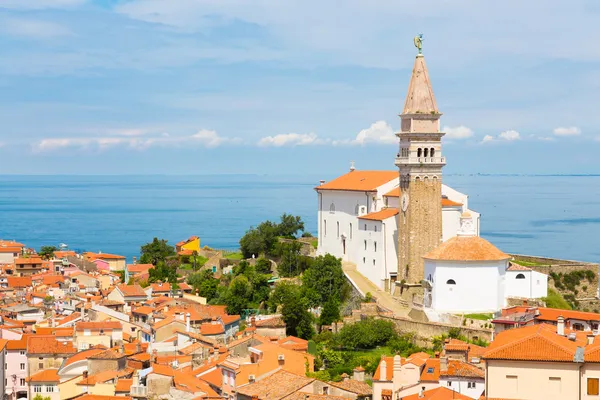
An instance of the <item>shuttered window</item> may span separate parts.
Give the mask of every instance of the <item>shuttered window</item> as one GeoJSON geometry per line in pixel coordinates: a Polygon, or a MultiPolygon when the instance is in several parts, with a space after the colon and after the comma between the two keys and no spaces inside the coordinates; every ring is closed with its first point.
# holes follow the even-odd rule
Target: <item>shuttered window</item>
{"type": "Polygon", "coordinates": [[[587,394],[590,395],[598,395],[600,394],[599,387],[599,378],[588,378],[587,381],[587,394]]]}

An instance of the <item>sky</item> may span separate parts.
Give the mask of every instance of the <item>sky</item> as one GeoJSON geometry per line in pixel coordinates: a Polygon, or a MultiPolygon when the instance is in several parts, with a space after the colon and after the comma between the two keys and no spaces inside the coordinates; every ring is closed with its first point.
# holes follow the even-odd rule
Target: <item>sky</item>
{"type": "Polygon", "coordinates": [[[322,174],[329,176],[347,171],[353,159],[358,169],[393,169],[398,146],[396,132],[416,52],[412,37],[423,33],[423,48],[444,128],[445,173],[545,174],[600,173],[600,119],[597,112],[600,105],[600,1],[544,0],[485,2],[478,0],[327,0],[0,0],[0,174],[322,174]]]}

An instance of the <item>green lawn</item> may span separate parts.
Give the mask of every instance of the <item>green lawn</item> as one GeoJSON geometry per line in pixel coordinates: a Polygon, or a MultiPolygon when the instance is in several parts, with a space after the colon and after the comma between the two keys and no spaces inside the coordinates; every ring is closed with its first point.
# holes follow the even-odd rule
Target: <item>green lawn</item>
{"type": "Polygon", "coordinates": [[[493,314],[489,313],[475,313],[473,314],[466,314],[465,313],[464,318],[468,319],[479,320],[487,321],[488,320],[493,319],[493,314]]]}
{"type": "Polygon", "coordinates": [[[224,252],[223,255],[225,258],[233,260],[243,260],[244,258],[241,252],[224,252]]]}
{"type": "Polygon", "coordinates": [[[318,239],[316,238],[312,240],[311,239],[311,244],[316,250],[318,246],[318,239]]]}

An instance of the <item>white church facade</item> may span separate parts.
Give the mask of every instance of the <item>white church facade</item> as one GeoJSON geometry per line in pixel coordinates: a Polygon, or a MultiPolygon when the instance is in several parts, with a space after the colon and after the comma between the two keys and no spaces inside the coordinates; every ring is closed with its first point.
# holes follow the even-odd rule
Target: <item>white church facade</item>
{"type": "Polygon", "coordinates": [[[539,298],[547,295],[548,276],[510,263],[510,257],[480,237],[480,214],[470,209],[468,196],[442,184],[442,169],[447,162],[442,153],[440,118],[423,55],[419,53],[416,58],[404,108],[400,132],[396,134],[399,139],[399,151],[394,161],[397,169],[384,171],[356,170],[353,164],[349,172],[329,182],[322,181],[315,189],[318,194],[318,254],[332,254],[346,262],[354,263],[358,272],[382,290],[395,293],[398,285],[424,286],[424,306],[440,312],[460,313],[497,311],[505,306],[509,297],[539,298]]]}

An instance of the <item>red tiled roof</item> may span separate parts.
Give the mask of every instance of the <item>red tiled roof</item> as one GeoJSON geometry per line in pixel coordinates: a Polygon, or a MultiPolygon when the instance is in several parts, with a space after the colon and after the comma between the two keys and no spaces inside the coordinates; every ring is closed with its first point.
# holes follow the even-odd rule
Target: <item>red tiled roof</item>
{"type": "Polygon", "coordinates": [[[133,382],[133,379],[119,379],[115,387],[115,392],[124,392],[129,393],[130,391],[131,386],[133,382]]]}
{"type": "Polygon", "coordinates": [[[74,363],[80,361],[85,360],[106,350],[105,348],[93,348],[91,349],[85,350],[77,353],[69,358],[65,359],[64,364],[64,366],[66,366],[74,363]]]}
{"type": "Polygon", "coordinates": [[[29,336],[28,334],[24,334],[21,338],[22,339],[14,340],[8,340],[6,348],[8,350],[26,350],[27,348],[27,340],[29,336]]]}
{"type": "Polygon", "coordinates": [[[418,392],[412,395],[402,397],[403,400],[472,400],[472,398],[454,391],[445,387],[440,387],[433,389],[424,391],[421,398],[418,392]]]}
{"type": "Polygon", "coordinates": [[[28,354],[71,354],[76,353],[76,350],[71,342],[61,341],[56,340],[53,336],[47,336],[33,335],[28,338],[27,346],[27,350],[28,354]]]}
{"type": "Polygon", "coordinates": [[[437,260],[460,261],[498,261],[511,259],[510,256],[504,253],[486,240],[477,236],[455,236],[423,256],[424,259],[437,260]]]}
{"type": "Polygon", "coordinates": [[[89,260],[97,259],[104,260],[116,260],[125,259],[126,257],[124,256],[107,253],[98,253],[88,252],[83,254],[89,260]]]}
{"type": "Polygon", "coordinates": [[[483,359],[490,360],[540,361],[573,362],[577,347],[585,344],[585,337],[582,344],[580,337],[578,341],[572,341],[563,336],[559,336],[556,332],[556,327],[545,324],[539,324],[526,327],[508,330],[499,333],[483,355],[483,359]]]}
{"type": "Polygon", "coordinates": [[[221,324],[203,323],[202,323],[200,327],[200,333],[203,335],[214,335],[223,334],[224,332],[224,328],[221,324]]]}
{"type": "Polygon", "coordinates": [[[147,306],[140,306],[142,307],[138,307],[132,310],[132,313],[144,315],[151,315],[154,310],[154,308],[147,306]]]}
{"type": "Polygon", "coordinates": [[[17,258],[16,258],[14,262],[16,264],[40,264],[40,266],[43,262],[43,260],[41,258],[37,257],[29,257],[27,258],[21,257],[17,258]]]}
{"type": "Polygon", "coordinates": [[[460,377],[471,378],[480,378],[482,379],[486,376],[483,370],[471,364],[457,360],[448,360],[447,370],[440,372],[440,376],[460,377]]]}
{"type": "Polygon", "coordinates": [[[421,374],[420,380],[423,382],[439,382],[440,370],[440,358],[431,358],[426,361],[425,365],[421,374]]]}
{"type": "Polygon", "coordinates": [[[146,296],[146,294],[141,286],[140,286],[136,284],[133,285],[121,284],[117,286],[118,288],[125,297],[139,297],[146,296]]]}
{"type": "Polygon", "coordinates": [[[399,212],[400,211],[396,208],[386,208],[376,212],[374,212],[364,215],[357,217],[360,219],[380,221],[396,216],[399,212]]]}
{"type": "Polygon", "coordinates": [[[8,287],[13,288],[19,288],[32,287],[32,281],[31,277],[7,277],[6,280],[7,278],[8,287]]]}
{"type": "Polygon", "coordinates": [[[149,269],[154,268],[154,264],[128,264],[127,266],[127,270],[131,273],[138,273],[147,272],[149,269]]]}
{"type": "Polygon", "coordinates": [[[38,372],[30,376],[28,379],[29,382],[60,382],[60,379],[58,375],[58,369],[47,369],[38,372]]]}
{"type": "Polygon", "coordinates": [[[348,173],[315,188],[317,190],[332,190],[355,191],[374,191],[379,187],[395,179],[399,179],[399,173],[396,171],[360,171],[356,170],[348,173]]]}
{"type": "Polygon", "coordinates": [[[600,314],[598,313],[587,312],[572,310],[566,310],[550,308],[542,307],[538,307],[539,315],[536,316],[536,319],[542,321],[551,321],[556,322],[559,316],[563,316],[564,320],[575,319],[586,321],[600,321],[600,314]]]}
{"type": "Polygon", "coordinates": [[[96,331],[103,330],[117,330],[122,329],[122,324],[118,321],[95,321],[85,322],[81,321],[76,323],[76,331],[92,330],[96,331]]]}

